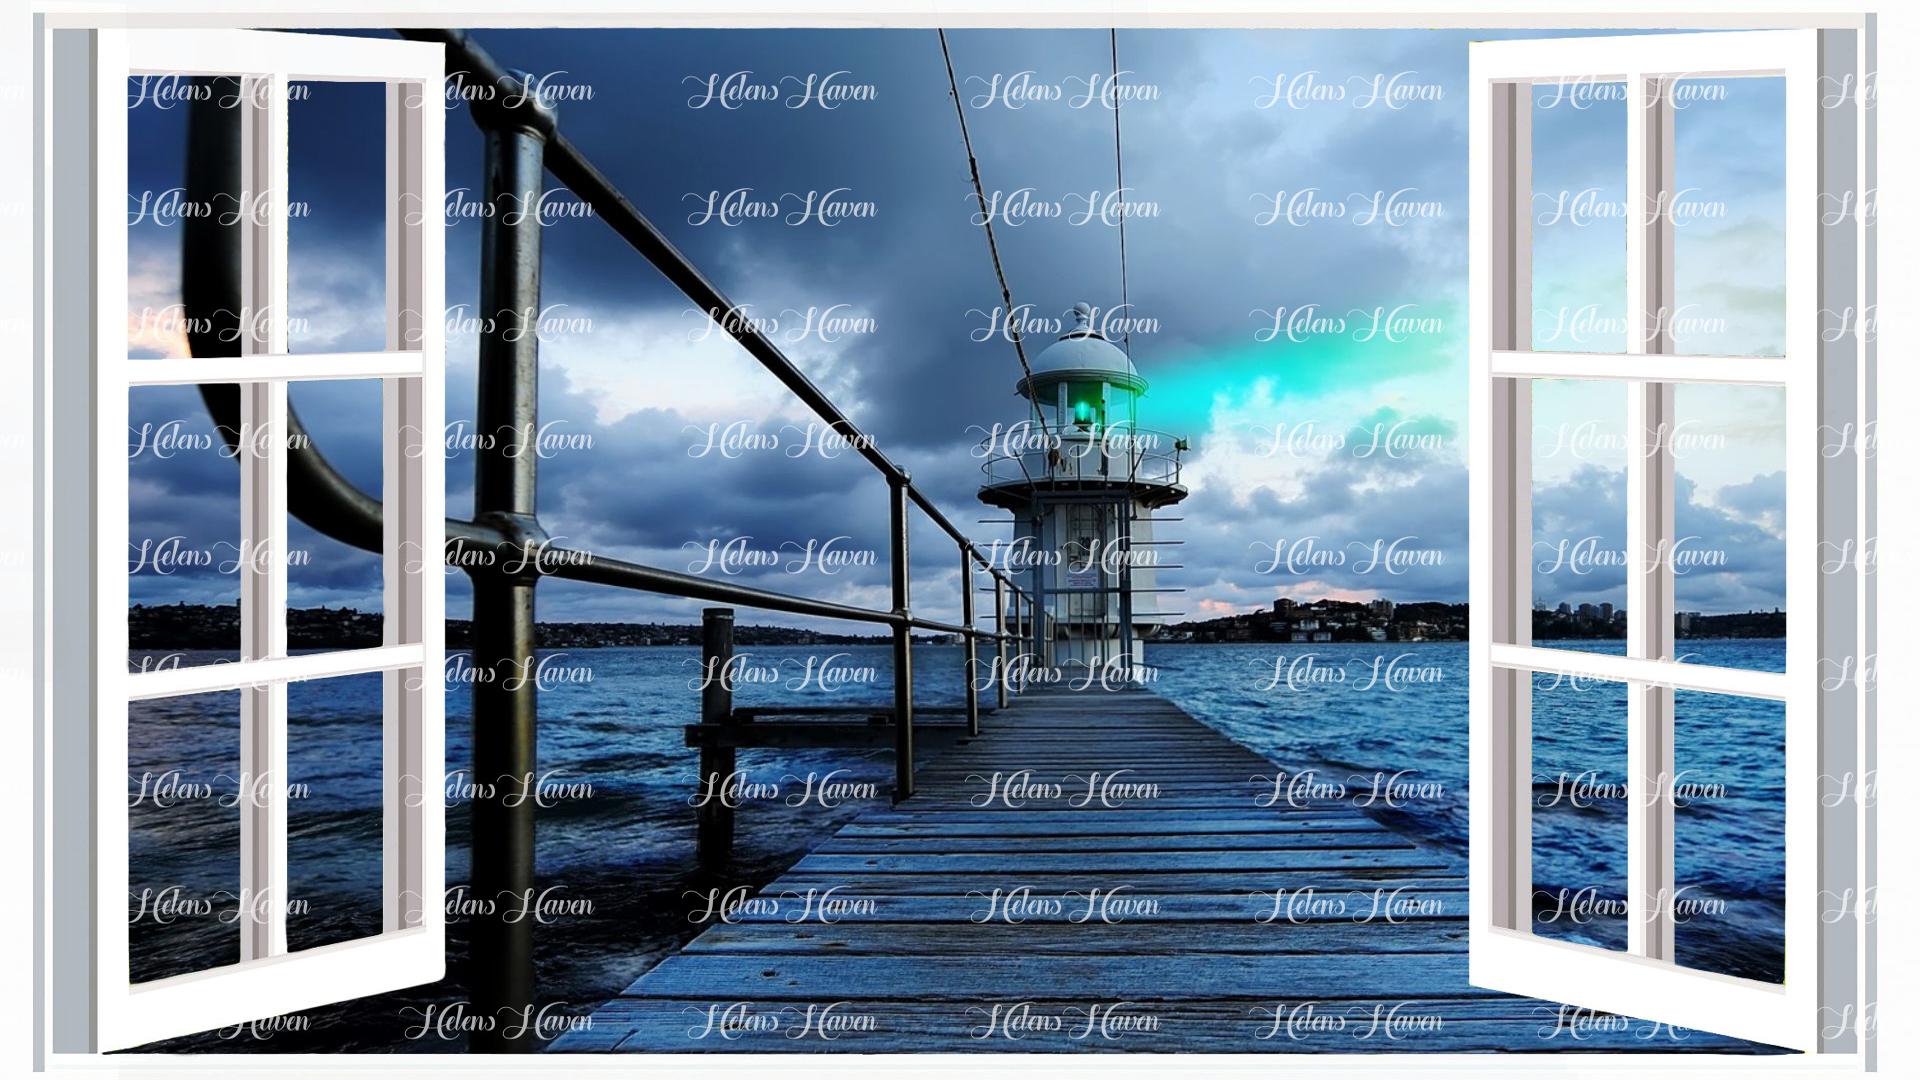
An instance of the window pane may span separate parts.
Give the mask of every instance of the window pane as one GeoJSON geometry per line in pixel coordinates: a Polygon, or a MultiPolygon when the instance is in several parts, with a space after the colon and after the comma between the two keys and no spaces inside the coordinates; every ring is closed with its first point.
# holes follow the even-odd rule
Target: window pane
{"type": "Polygon", "coordinates": [[[376,351],[386,348],[386,91],[382,83],[297,81],[288,85],[288,226],[289,352],[376,351]]]}
{"type": "MultiPolygon", "coordinates": [[[[386,346],[386,194],[385,89],[382,83],[293,81],[288,88],[288,351],[298,353],[381,350],[386,346]]],[[[224,105],[234,117],[242,100],[233,81],[134,76],[128,79],[128,354],[138,360],[187,356],[189,315],[182,286],[182,241],[189,219],[211,220],[234,224],[257,219],[268,204],[258,193],[244,192],[189,199],[186,168],[188,116],[192,100],[202,98],[224,105]]],[[[190,314],[209,328],[239,319],[239,312],[216,305],[196,308],[190,314]]],[[[226,356],[240,352],[230,325],[226,337],[210,346],[226,356]]],[[[249,313],[246,324],[256,325],[266,312],[249,313]]]]}
{"type": "Polygon", "coordinates": [[[196,94],[212,92],[211,84],[178,77],[130,76],[127,85],[128,165],[127,182],[127,352],[135,360],[187,356],[186,319],[181,287],[181,237],[189,217],[231,207],[194,206],[186,200],[186,140],[188,103],[196,94]]]}
{"type": "Polygon", "coordinates": [[[1668,315],[1676,354],[1784,356],[1786,299],[1785,192],[1785,90],[1783,77],[1679,79],[1674,86],[1675,192],[1659,210],[1672,218],[1674,242],[1674,310],[1668,315]]]}
{"type": "MultiPolygon", "coordinates": [[[[368,550],[328,535],[302,521],[298,491],[289,492],[288,555],[289,648],[355,648],[381,645],[384,577],[383,554],[378,550],[368,550]]],[[[383,477],[383,387],[380,379],[289,383],[289,408],[302,424],[306,447],[316,450],[348,481],[374,499],[381,498],[383,477]]],[[[380,540],[377,530],[369,539],[377,544],[380,540]]]]}
{"type": "MultiPolygon", "coordinates": [[[[1532,828],[1533,932],[1540,936],[1621,950],[1626,948],[1627,825],[1626,820],[1626,684],[1543,673],[1532,674],[1532,828]]],[[[1589,644],[1570,644],[1581,651],[1599,651],[1589,644]]]]}
{"type": "Polygon", "coordinates": [[[1671,434],[1676,476],[1675,539],[1671,553],[1676,615],[1676,660],[1768,671],[1785,671],[1786,587],[1785,392],[1783,388],[1684,384],[1675,387],[1675,426],[1671,434]]]}
{"type": "MultiPolygon", "coordinates": [[[[128,543],[130,664],[133,670],[189,666],[237,659],[241,640],[239,570],[245,562],[241,548],[240,460],[257,442],[236,426],[218,429],[197,386],[138,387],[130,391],[128,446],[128,543]]],[[[219,385],[214,392],[237,402],[237,388],[219,385]]]]}
{"type": "MultiPolygon", "coordinates": [[[[288,897],[287,938],[290,951],[377,935],[382,931],[383,784],[383,673],[371,673],[288,684],[288,897]]],[[[399,673],[395,678],[417,677],[416,673],[399,673]]]]}
{"type": "Polygon", "coordinates": [[[1784,979],[1784,704],[1780,702],[1677,690],[1674,713],[1675,773],[1672,785],[1675,805],[1675,954],[1679,965],[1777,983],[1784,979]]]}
{"type": "Polygon", "coordinates": [[[1626,347],[1626,84],[1577,79],[1535,84],[1532,88],[1532,349],[1585,352],[1623,352],[1626,347]]]}
{"type": "Polygon", "coordinates": [[[1555,644],[1569,640],[1591,641],[1599,651],[1625,653],[1625,634],[1626,442],[1626,391],[1623,384],[1595,381],[1533,380],[1532,504],[1533,630],[1535,642],[1555,644]]]}
{"type": "Polygon", "coordinates": [[[235,963],[239,961],[239,797],[249,780],[239,775],[240,692],[222,692],[134,702],[128,704],[128,921],[130,978],[137,983],[235,963]]]}

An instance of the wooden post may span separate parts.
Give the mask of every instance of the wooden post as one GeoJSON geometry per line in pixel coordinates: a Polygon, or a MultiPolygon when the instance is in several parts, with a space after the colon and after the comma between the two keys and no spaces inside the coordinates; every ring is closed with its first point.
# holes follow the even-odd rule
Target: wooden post
{"type": "MultiPolygon", "coordinates": [[[[715,869],[730,860],[734,828],[734,812],[721,795],[736,767],[735,748],[708,745],[700,750],[699,782],[702,799],[697,806],[697,850],[700,866],[715,869]]],[[[729,672],[733,651],[734,610],[727,608],[706,608],[702,614],[702,669],[701,724],[706,725],[726,725],[732,723],[732,695],[729,672]]]]}
{"type": "Polygon", "coordinates": [[[1009,681],[1007,643],[1009,628],[1007,591],[1005,579],[996,573],[994,579],[996,624],[997,633],[995,643],[996,668],[997,674],[996,685],[997,707],[1004,710],[1009,705],[1009,681]]]}
{"type": "Polygon", "coordinates": [[[893,648],[894,712],[896,771],[895,802],[901,801],[913,795],[914,745],[913,735],[909,552],[908,547],[908,479],[903,472],[891,480],[890,489],[891,577],[893,607],[898,620],[894,625],[893,648]]]}
{"type": "Polygon", "coordinates": [[[961,565],[961,587],[963,603],[962,623],[968,631],[964,638],[965,657],[964,664],[966,713],[969,735],[977,737],[980,733],[979,714],[979,688],[977,684],[977,641],[974,635],[975,613],[973,562],[972,553],[963,542],[960,547],[961,565]]]}

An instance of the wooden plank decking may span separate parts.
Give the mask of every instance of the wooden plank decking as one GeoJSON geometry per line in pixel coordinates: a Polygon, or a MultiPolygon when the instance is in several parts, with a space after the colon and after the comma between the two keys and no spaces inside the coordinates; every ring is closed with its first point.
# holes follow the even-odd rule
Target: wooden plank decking
{"type": "Polygon", "coordinates": [[[1411,841],[1344,803],[1260,807],[1276,766],[1147,691],[1083,694],[1034,690],[985,722],[983,734],[921,767],[915,798],[860,816],[759,892],[759,902],[690,941],[552,1046],[557,1051],[664,1052],[1106,1050],[1164,1052],[1734,1051],[1762,1049],[1712,1035],[1564,1011],[1554,1004],[1481,991],[1467,985],[1465,871],[1457,857],[1411,841]],[[1300,905],[1275,921],[1276,891],[1300,905]],[[1104,798],[1085,798],[1094,776],[1111,783],[1104,798]],[[1390,898],[1396,917],[1361,919],[1390,898]]]}

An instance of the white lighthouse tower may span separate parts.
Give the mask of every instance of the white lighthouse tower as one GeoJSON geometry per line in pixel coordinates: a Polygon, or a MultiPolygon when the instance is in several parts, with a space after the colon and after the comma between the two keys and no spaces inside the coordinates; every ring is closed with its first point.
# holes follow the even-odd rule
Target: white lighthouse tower
{"type": "Polygon", "coordinates": [[[1072,313],[1073,325],[1034,359],[1031,377],[1022,377],[1015,390],[1034,406],[1029,419],[993,429],[984,447],[986,481],[978,497],[1010,512],[1015,532],[1006,566],[1026,580],[1038,613],[1017,623],[1030,663],[1051,669],[1134,675],[1144,669],[1144,642],[1162,618],[1156,567],[1166,564],[1155,536],[1153,512],[1181,501],[1188,492],[1179,482],[1184,440],[1137,426],[1138,405],[1148,386],[1126,353],[1096,327],[1092,307],[1078,303],[1072,313]]]}

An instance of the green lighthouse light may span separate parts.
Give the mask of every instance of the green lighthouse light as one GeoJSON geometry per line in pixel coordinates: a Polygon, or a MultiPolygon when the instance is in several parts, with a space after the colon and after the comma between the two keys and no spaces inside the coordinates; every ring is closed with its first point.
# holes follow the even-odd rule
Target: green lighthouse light
{"type": "Polygon", "coordinates": [[[1093,419],[1093,406],[1089,401],[1081,400],[1074,403],[1074,417],[1076,424],[1084,428],[1090,425],[1093,419]]]}

